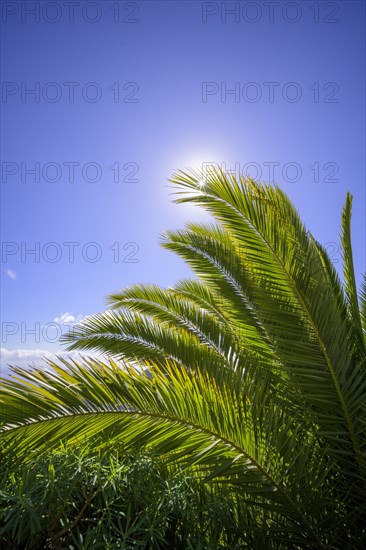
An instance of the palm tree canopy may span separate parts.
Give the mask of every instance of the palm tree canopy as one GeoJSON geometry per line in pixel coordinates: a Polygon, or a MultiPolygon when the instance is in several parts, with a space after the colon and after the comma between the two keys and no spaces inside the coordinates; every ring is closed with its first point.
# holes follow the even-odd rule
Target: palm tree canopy
{"type": "Polygon", "coordinates": [[[306,229],[292,203],[280,188],[227,176],[221,171],[211,172],[202,187],[199,172],[178,172],[171,180],[176,190],[176,202],[191,202],[208,210],[215,222],[188,224],[184,229],[163,234],[162,245],[185,259],[197,278],[181,281],[167,290],[151,284],[135,285],[109,295],[109,310],[87,318],[64,338],[71,349],[100,351],[108,360],[50,361],[47,369],[28,372],[14,368],[13,378],[3,381],[3,426],[0,438],[4,453],[25,460],[28,455],[58,445],[61,438],[76,443],[85,437],[104,436],[128,446],[139,444],[151,446],[158,453],[196,468],[203,479],[225,483],[258,513],[255,526],[264,536],[294,545],[330,548],[338,540],[351,545],[349,532],[356,532],[357,542],[366,537],[366,308],[366,279],[358,296],[351,247],[351,196],[347,194],[341,225],[343,281],[339,277],[324,247],[306,229]]]}

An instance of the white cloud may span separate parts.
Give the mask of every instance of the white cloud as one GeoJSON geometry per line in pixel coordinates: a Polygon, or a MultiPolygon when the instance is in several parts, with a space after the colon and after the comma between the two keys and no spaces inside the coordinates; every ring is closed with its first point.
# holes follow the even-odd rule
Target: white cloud
{"type": "Polygon", "coordinates": [[[37,367],[39,368],[46,367],[44,359],[57,359],[56,356],[66,359],[79,359],[83,357],[91,357],[103,359],[101,355],[97,355],[92,353],[85,353],[78,351],[62,351],[50,352],[49,350],[39,349],[16,349],[10,350],[6,348],[0,348],[0,374],[4,377],[9,376],[10,372],[9,365],[18,366],[22,368],[37,367]]]}
{"type": "Polygon", "coordinates": [[[61,325],[65,325],[72,324],[76,323],[82,320],[83,316],[82,314],[76,315],[73,314],[69,312],[65,312],[65,313],[60,314],[60,316],[54,318],[53,321],[61,325]]]}
{"type": "MultiPolygon", "coordinates": [[[[16,349],[10,350],[6,348],[0,348],[0,376],[7,379],[11,374],[10,366],[16,366],[28,370],[36,368],[49,368],[44,360],[52,359],[57,362],[57,358],[79,361],[87,358],[99,360],[108,364],[108,358],[100,352],[87,352],[72,350],[74,351],[57,351],[53,352],[48,350],[36,348],[37,349],[16,349]]],[[[130,365],[135,367],[137,371],[146,373],[150,378],[149,369],[139,364],[138,362],[130,361],[130,365]]],[[[122,368],[123,362],[120,363],[122,368]]]]}
{"type": "Polygon", "coordinates": [[[17,273],[10,269],[5,269],[4,271],[9,277],[10,278],[14,280],[17,278],[17,273]]]}
{"type": "Polygon", "coordinates": [[[9,350],[5,348],[0,348],[0,351],[2,359],[9,360],[25,359],[29,358],[33,359],[36,358],[38,359],[47,354],[52,355],[48,351],[40,349],[23,349],[9,350]]]}

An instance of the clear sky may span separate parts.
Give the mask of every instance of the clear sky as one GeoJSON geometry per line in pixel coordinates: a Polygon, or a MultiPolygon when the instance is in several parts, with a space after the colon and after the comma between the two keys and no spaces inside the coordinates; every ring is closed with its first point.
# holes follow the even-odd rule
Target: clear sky
{"type": "Polygon", "coordinates": [[[2,117],[1,174],[2,290],[1,320],[2,373],[6,373],[5,364],[38,361],[42,353],[62,350],[56,339],[68,323],[104,309],[106,294],[139,281],[168,285],[190,274],[182,261],[158,246],[160,233],[202,216],[196,208],[171,204],[167,181],[173,170],[213,162],[245,175],[280,184],[294,201],[308,228],[328,249],[336,265],[340,265],[339,234],[341,210],[347,189],[354,195],[353,236],[357,280],[365,269],[365,4],[361,1],[235,2],[165,1],[55,1],[2,2],[2,117]]]}

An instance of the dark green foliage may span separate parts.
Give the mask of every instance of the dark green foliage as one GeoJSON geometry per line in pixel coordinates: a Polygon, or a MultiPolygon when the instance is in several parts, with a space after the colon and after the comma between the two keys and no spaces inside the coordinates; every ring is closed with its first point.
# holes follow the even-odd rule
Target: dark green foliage
{"type": "Polygon", "coordinates": [[[33,459],[29,464],[11,468],[3,468],[1,472],[0,548],[29,550],[47,548],[93,549],[154,548],[158,549],[181,548],[235,548],[240,536],[235,524],[238,520],[235,513],[234,497],[222,489],[200,483],[198,477],[191,472],[169,466],[149,452],[137,451],[129,455],[107,448],[97,453],[92,451],[89,445],[76,448],[63,448],[33,459]]]}

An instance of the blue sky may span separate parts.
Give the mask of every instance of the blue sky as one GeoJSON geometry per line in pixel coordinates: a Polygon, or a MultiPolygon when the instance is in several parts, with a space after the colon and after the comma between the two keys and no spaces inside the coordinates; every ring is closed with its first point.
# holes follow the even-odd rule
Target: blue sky
{"type": "Polygon", "coordinates": [[[7,362],[21,364],[37,361],[43,353],[61,350],[56,337],[67,324],[104,308],[107,293],[137,282],[153,282],[165,286],[191,274],[180,259],[159,247],[159,235],[164,230],[181,226],[186,221],[203,217],[196,208],[171,204],[167,180],[175,169],[215,162],[239,173],[280,184],[293,199],[307,226],[328,249],[335,264],[339,266],[339,229],[341,209],[347,189],[354,195],[353,236],[356,269],[359,281],[365,266],[365,6],[362,1],[318,2],[209,2],[191,1],[81,2],[2,2],[2,137],[1,220],[2,252],[2,373],[7,362]]]}

